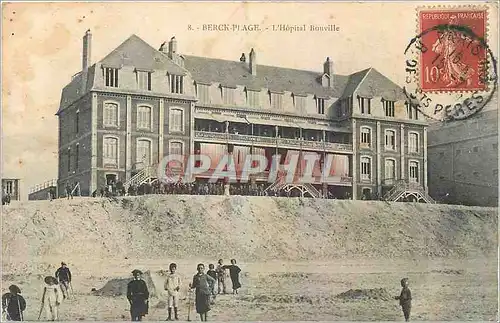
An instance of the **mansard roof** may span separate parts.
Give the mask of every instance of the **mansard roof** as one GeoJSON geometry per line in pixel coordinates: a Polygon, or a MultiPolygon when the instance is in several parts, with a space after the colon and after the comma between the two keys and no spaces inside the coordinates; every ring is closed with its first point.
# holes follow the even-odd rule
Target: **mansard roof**
{"type": "MultiPolygon", "coordinates": [[[[154,48],[136,35],[132,35],[104,58],[99,63],[103,66],[113,67],[132,66],[138,69],[147,70],[165,70],[174,74],[190,74],[195,82],[207,84],[218,83],[224,86],[243,86],[248,89],[253,90],[266,89],[277,92],[288,91],[298,95],[311,94],[320,97],[346,98],[356,93],[361,96],[372,97],[382,97],[388,100],[403,100],[404,96],[401,88],[386,77],[374,69],[370,68],[348,75],[333,74],[333,87],[323,87],[321,80],[324,73],[320,72],[263,65],[257,65],[257,75],[251,75],[248,62],[244,62],[186,55],[181,55],[182,65],[177,64],[164,53],[154,48]]],[[[67,106],[92,89],[96,75],[96,64],[89,68],[85,87],[81,83],[85,81],[80,71],[63,90],[58,114],[67,106]]]]}
{"type": "Polygon", "coordinates": [[[223,85],[233,86],[240,85],[252,90],[259,90],[265,88],[274,91],[289,91],[296,94],[313,94],[322,97],[340,97],[346,84],[348,77],[340,75],[333,75],[334,88],[322,87],[321,80],[322,73],[313,71],[302,70],[262,65],[257,65],[257,71],[255,76],[251,74],[247,62],[233,61],[187,55],[183,55],[185,68],[189,71],[195,81],[203,83],[219,83],[223,85]]]}

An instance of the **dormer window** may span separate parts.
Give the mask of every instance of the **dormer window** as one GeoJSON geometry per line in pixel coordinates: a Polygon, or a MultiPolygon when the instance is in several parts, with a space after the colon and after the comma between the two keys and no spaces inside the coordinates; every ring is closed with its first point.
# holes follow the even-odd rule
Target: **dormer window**
{"type": "Polygon", "coordinates": [[[210,103],[210,101],[209,90],[210,86],[205,84],[196,83],[197,99],[198,97],[199,102],[204,103],[210,103]]]}
{"type": "Polygon", "coordinates": [[[358,104],[360,108],[361,114],[371,114],[371,98],[366,98],[358,96],[358,104]]]}
{"type": "Polygon", "coordinates": [[[293,97],[294,99],[295,109],[300,112],[304,112],[306,109],[306,97],[304,96],[294,95],[293,97]]]}
{"type": "Polygon", "coordinates": [[[316,103],[317,113],[323,115],[325,114],[325,98],[316,97],[316,103]]]}
{"type": "Polygon", "coordinates": [[[171,93],[182,94],[183,94],[183,76],[181,75],[168,74],[168,78],[169,80],[171,93]]]}
{"type": "Polygon", "coordinates": [[[118,68],[105,67],[104,70],[105,86],[112,87],[118,87],[118,68]]]}
{"type": "Polygon", "coordinates": [[[271,92],[269,93],[270,97],[271,108],[274,110],[281,110],[283,105],[283,94],[279,93],[271,92]]]}
{"type": "Polygon", "coordinates": [[[258,91],[246,89],[247,99],[247,103],[250,107],[255,108],[259,108],[260,106],[260,97],[259,99],[260,92],[258,91]]]}
{"type": "Polygon", "coordinates": [[[221,86],[221,92],[223,103],[223,104],[228,105],[234,105],[234,88],[227,87],[225,86],[221,86]]]}
{"type": "Polygon", "coordinates": [[[394,117],[395,115],[395,103],[396,102],[383,99],[382,100],[382,104],[384,108],[386,118],[387,117],[394,117]]]}
{"type": "Polygon", "coordinates": [[[147,91],[151,91],[151,79],[152,73],[148,71],[146,71],[136,70],[136,74],[137,78],[138,89],[147,91]]]}

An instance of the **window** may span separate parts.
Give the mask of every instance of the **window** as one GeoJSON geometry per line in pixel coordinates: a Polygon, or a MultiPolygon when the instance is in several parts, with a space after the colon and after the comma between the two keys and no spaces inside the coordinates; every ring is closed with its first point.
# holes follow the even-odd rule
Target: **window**
{"type": "Polygon", "coordinates": [[[493,169],[493,174],[494,176],[498,176],[498,169],[493,169]]]}
{"type": "Polygon", "coordinates": [[[259,108],[260,106],[260,100],[259,96],[260,92],[251,90],[247,90],[247,103],[250,107],[259,108]]]}
{"type": "Polygon", "coordinates": [[[361,140],[362,146],[367,147],[369,147],[371,142],[371,129],[367,127],[361,127],[361,140]]]}
{"type": "Polygon", "coordinates": [[[179,75],[168,74],[171,92],[172,93],[183,94],[183,76],[179,75]]]}
{"type": "Polygon", "coordinates": [[[221,87],[222,94],[223,104],[228,105],[234,105],[234,89],[232,88],[225,87],[221,87]]]}
{"type": "Polygon", "coordinates": [[[478,152],[479,151],[479,147],[478,146],[474,146],[476,147],[473,147],[473,152],[478,152]]]}
{"type": "Polygon", "coordinates": [[[104,68],[105,85],[111,87],[118,87],[118,68],[104,68]]]}
{"type": "Polygon", "coordinates": [[[388,150],[395,150],[395,136],[396,138],[395,131],[393,130],[386,130],[385,133],[385,148],[388,150]]]}
{"type": "Polygon", "coordinates": [[[209,85],[206,85],[197,83],[196,85],[197,95],[199,102],[204,103],[210,103],[209,89],[209,85]]]}
{"type": "Polygon", "coordinates": [[[75,156],[75,169],[78,170],[79,168],[79,144],[76,145],[75,156]]]}
{"type": "Polygon", "coordinates": [[[145,166],[149,166],[151,163],[151,141],[144,139],[139,139],[137,142],[137,154],[136,159],[137,163],[141,163],[145,166]]]}
{"type": "Polygon", "coordinates": [[[170,142],[169,150],[169,154],[172,155],[183,155],[184,151],[183,150],[183,143],[181,142],[170,142]]]}
{"type": "Polygon", "coordinates": [[[478,171],[474,171],[473,174],[475,177],[479,177],[480,173],[478,171]]]}
{"type": "Polygon", "coordinates": [[[181,109],[175,109],[175,108],[170,110],[170,128],[169,126],[170,131],[180,132],[184,132],[183,115],[183,110],[181,109]]]}
{"type": "Polygon", "coordinates": [[[103,118],[103,122],[104,126],[118,126],[118,104],[114,103],[106,102],[104,104],[103,118]]]}
{"type": "Polygon", "coordinates": [[[361,157],[361,179],[364,180],[370,180],[371,178],[371,159],[368,157],[361,157]]]}
{"type": "Polygon", "coordinates": [[[103,164],[106,165],[113,165],[117,166],[118,164],[118,138],[112,137],[104,137],[103,148],[103,164]]]}
{"type": "Polygon", "coordinates": [[[142,71],[137,70],[136,72],[137,76],[137,81],[138,87],[140,90],[144,90],[151,91],[151,78],[152,72],[142,71]]]}
{"type": "Polygon", "coordinates": [[[79,111],[76,112],[75,121],[75,130],[77,134],[79,131],[79,111]]]}
{"type": "Polygon", "coordinates": [[[316,102],[317,112],[319,114],[325,114],[325,99],[323,98],[316,98],[316,102]]]}
{"type": "Polygon", "coordinates": [[[151,108],[152,107],[146,106],[139,106],[137,110],[137,128],[140,129],[144,129],[151,130],[152,119],[151,108]]]}
{"type": "Polygon", "coordinates": [[[10,195],[12,195],[13,191],[13,183],[12,181],[8,181],[7,183],[6,181],[6,193],[10,195]]]}
{"type": "Polygon", "coordinates": [[[71,148],[68,148],[67,153],[67,169],[69,173],[71,170],[71,148]]]}
{"type": "Polygon", "coordinates": [[[294,99],[295,109],[301,112],[305,112],[306,108],[306,97],[294,95],[294,99]]]}
{"type": "Polygon", "coordinates": [[[409,133],[409,152],[412,153],[418,153],[419,149],[419,138],[418,133],[409,133]]]}
{"type": "Polygon", "coordinates": [[[414,183],[418,183],[419,181],[419,167],[418,162],[414,161],[410,161],[409,166],[409,178],[410,182],[414,183]]]}
{"type": "Polygon", "coordinates": [[[461,150],[460,149],[456,149],[455,151],[455,155],[457,156],[461,154],[461,150]]]}
{"type": "Polygon", "coordinates": [[[413,107],[412,105],[407,102],[406,104],[407,110],[408,118],[414,120],[418,120],[418,111],[417,107],[413,107]]]}
{"type": "Polygon", "coordinates": [[[283,99],[283,95],[279,93],[272,93],[271,91],[270,95],[271,107],[274,110],[281,110],[282,108],[283,99]]]}
{"type": "Polygon", "coordinates": [[[499,144],[496,143],[492,144],[494,150],[498,150],[498,145],[499,144]]]}
{"type": "Polygon", "coordinates": [[[394,117],[395,115],[395,102],[382,99],[382,103],[384,108],[386,118],[387,117],[394,117]]]}
{"type": "Polygon", "coordinates": [[[395,160],[393,159],[386,159],[385,162],[385,177],[386,181],[389,180],[395,180],[396,178],[395,170],[396,170],[395,164],[396,164],[395,160]]]}
{"type": "Polygon", "coordinates": [[[358,96],[358,105],[360,106],[361,114],[371,114],[371,99],[369,98],[365,98],[358,96]]]}

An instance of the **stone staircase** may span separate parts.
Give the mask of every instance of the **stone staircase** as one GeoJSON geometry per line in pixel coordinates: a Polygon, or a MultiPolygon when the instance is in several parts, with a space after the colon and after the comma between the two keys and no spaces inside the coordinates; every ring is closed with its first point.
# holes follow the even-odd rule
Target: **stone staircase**
{"type": "Polygon", "coordinates": [[[147,182],[151,183],[153,180],[157,178],[157,168],[155,165],[151,165],[145,167],[132,177],[126,182],[124,184],[125,190],[129,190],[128,189],[131,185],[138,186],[142,184],[147,182]]]}
{"type": "Polygon", "coordinates": [[[314,198],[321,198],[322,196],[321,192],[316,189],[311,183],[286,183],[286,172],[279,172],[276,181],[270,185],[265,189],[265,192],[282,191],[289,192],[293,189],[297,189],[300,191],[302,196],[307,192],[310,196],[314,198]]]}
{"type": "Polygon", "coordinates": [[[422,200],[427,203],[435,204],[436,203],[433,198],[428,195],[423,188],[423,187],[418,184],[414,183],[410,183],[405,180],[398,180],[391,190],[386,193],[383,198],[386,201],[391,201],[396,202],[401,200],[405,198],[410,198],[415,199],[418,201],[422,200]]]}

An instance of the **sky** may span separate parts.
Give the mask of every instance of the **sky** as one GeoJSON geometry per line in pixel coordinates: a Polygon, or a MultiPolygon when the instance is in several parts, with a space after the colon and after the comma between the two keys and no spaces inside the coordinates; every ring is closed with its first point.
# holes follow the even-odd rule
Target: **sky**
{"type": "MultiPolygon", "coordinates": [[[[81,68],[82,37],[88,28],[92,33],[92,63],[98,62],[134,33],[156,48],[173,36],[177,39],[179,53],[239,61],[242,52],[248,53],[252,47],[256,51],[258,64],[310,70],[321,72],[327,55],[332,60],[335,74],[349,74],[372,67],[402,86],[405,78],[405,47],[417,33],[417,8],[434,4],[417,2],[339,3],[312,2],[308,3],[230,2],[176,2],[128,3],[2,3],[2,178],[22,178],[22,196],[28,195],[28,188],[57,177],[58,120],[56,115],[62,89],[81,68]],[[294,32],[273,31],[273,25],[334,25],[338,31],[294,32]],[[203,24],[258,24],[262,31],[203,31],[203,24]]],[[[489,24],[488,37],[493,54],[498,57],[498,6],[489,5],[489,24]]]]}

